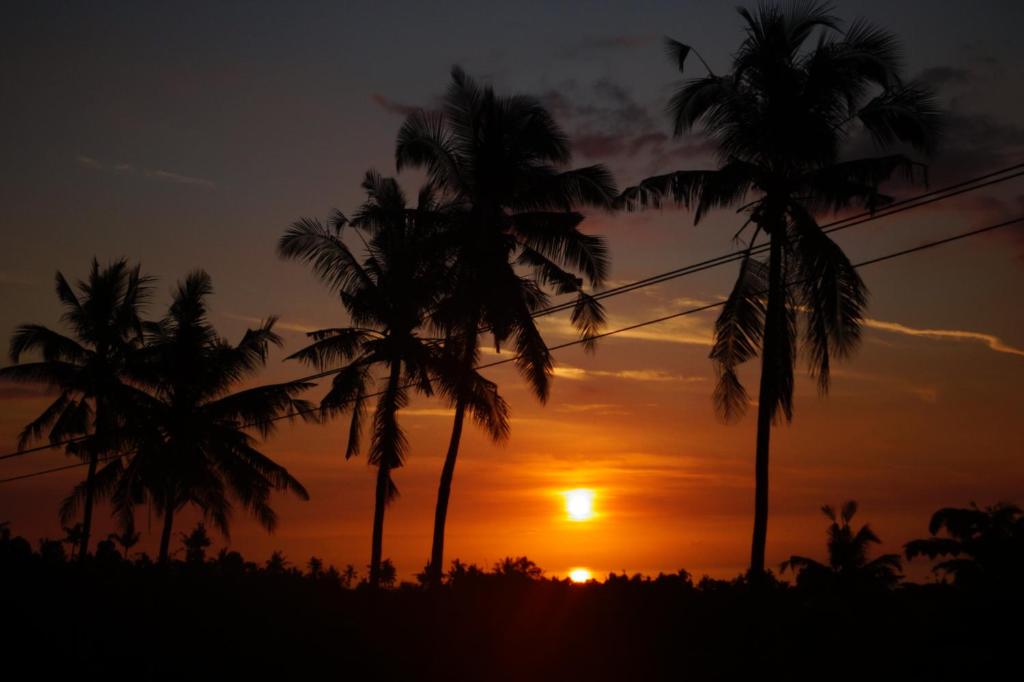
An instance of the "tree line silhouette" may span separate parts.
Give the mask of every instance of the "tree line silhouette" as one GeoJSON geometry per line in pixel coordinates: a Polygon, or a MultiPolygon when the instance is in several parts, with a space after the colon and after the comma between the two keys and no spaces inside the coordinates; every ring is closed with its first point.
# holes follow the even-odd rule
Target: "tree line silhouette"
{"type": "MultiPolygon", "coordinates": [[[[339,569],[313,557],[298,566],[276,551],[259,563],[225,547],[214,553],[204,523],[181,534],[167,564],[161,566],[142,551],[126,557],[135,537],[102,539],[84,560],[68,559],[62,540],[41,540],[36,548],[0,523],[0,582],[13,588],[0,592],[0,635],[6,646],[2,669],[17,670],[16,661],[32,662],[48,676],[76,675],[109,679],[179,679],[185,675],[263,679],[321,674],[334,668],[361,679],[660,679],[732,679],[757,673],[789,679],[821,679],[822,669],[835,679],[893,678],[958,679],[998,677],[1015,669],[1024,587],[1024,512],[1010,505],[937,510],[930,523],[931,537],[908,543],[903,550],[909,559],[920,554],[951,557],[934,567],[939,580],[922,584],[900,582],[898,556],[869,556],[877,538],[868,526],[854,527],[855,504],[849,501],[837,511],[827,507],[827,560],[792,557],[785,566],[798,572],[796,584],[742,575],[733,580],[696,579],[686,570],[652,576],[611,572],[601,583],[571,584],[568,579],[550,578],[527,557],[506,557],[488,568],[452,560],[440,590],[403,582],[394,589],[372,589],[367,576],[350,564],[339,569]],[[68,614],[85,614],[91,627],[79,628],[68,614]]],[[[385,559],[378,570],[378,587],[395,588],[395,568],[385,559]]],[[[426,570],[416,577],[422,586],[432,585],[433,576],[426,570]]],[[[66,542],[75,552],[80,540],[71,533],[66,542]]]]}
{"type": "MultiPolygon", "coordinates": [[[[746,34],[726,71],[719,75],[701,58],[706,74],[684,81],[667,104],[676,136],[699,130],[713,143],[720,164],[713,170],[683,170],[646,179],[620,192],[605,166],[573,167],[569,139],[537,97],[499,94],[455,68],[439,109],[411,112],[396,135],[396,170],[421,169],[427,177],[412,207],[397,181],[368,170],[361,186],[367,197],[350,217],[336,211],[327,221],[304,218],[289,227],[277,245],[281,258],[303,262],[340,299],[346,321],[309,334],[309,344],[288,357],[334,375],[317,406],[300,397],[313,382],[297,381],[238,389],[264,367],[270,346],[282,345],[271,316],[233,343],[221,337],[207,318],[211,278],[197,270],[178,284],[167,312],[157,320],[145,319],[154,281],[123,259],[102,267],[94,258],[89,276],[74,286],[59,272],[55,285],[70,335],[34,323],[20,326],[10,340],[11,365],[0,370],[0,379],[44,384],[58,392],[55,400],[20,433],[19,449],[45,437],[87,463],[87,473],[59,507],[62,524],[77,528],[75,557],[88,557],[96,501],[109,500],[123,538],[135,537],[134,508],[149,503],[163,519],[157,563],[168,564],[175,515],[190,505],[226,537],[236,504],[270,531],[277,521],[269,500],[273,490],[308,497],[301,483],[259,449],[278,419],[288,416],[319,422],[349,412],[345,458],[360,454],[368,401],[376,396],[366,458],[377,470],[368,584],[382,583],[385,508],[398,496],[395,476],[410,448],[399,417],[412,392],[438,397],[454,408],[451,436],[439,481],[426,582],[437,587],[443,580],[445,526],[466,415],[498,442],[509,437],[508,406],[494,383],[476,370],[482,342],[512,349],[518,371],[541,403],[549,396],[553,360],[533,317],[556,295],[575,295],[570,319],[585,341],[602,327],[605,313],[594,295],[607,279],[611,259],[603,238],[581,231],[586,209],[640,211],[670,201],[692,209],[695,223],[714,209],[735,207],[747,217],[734,237],[748,246],[735,285],[716,322],[712,356],[718,379],[713,398],[724,420],[739,418],[749,401],[736,369],[760,354],[751,581],[768,579],[764,558],[767,533],[770,432],[775,421],[793,418],[793,371],[801,348],[822,393],[828,392],[831,363],[856,349],[868,290],[843,252],[821,229],[815,216],[856,206],[872,210],[892,202],[880,187],[894,176],[913,181],[922,165],[903,152],[933,153],[939,139],[941,117],[928,87],[903,77],[899,42],[886,30],[858,20],[845,27],[826,5],[800,2],[783,9],[767,4],[740,12],[746,34]],[[867,138],[881,155],[849,159],[849,147],[867,138]],[[770,245],[766,261],[750,255],[760,237],[770,245]],[[41,360],[21,362],[31,352],[41,360]]],[[[692,47],[668,40],[669,58],[682,74],[692,47]]],[[[805,575],[823,574],[823,566],[796,556],[785,565],[805,575]]],[[[848,535],[853,509],[833,518],[836,537],[848,535]]],[[[867,570],[891,578],[896,566],[888,559],[867,570]]],[[[949,545],[921,545],[917,553],[938,557],[949,545]]],[[[870,530],[848,542],[871,543],[870,530]]]]}

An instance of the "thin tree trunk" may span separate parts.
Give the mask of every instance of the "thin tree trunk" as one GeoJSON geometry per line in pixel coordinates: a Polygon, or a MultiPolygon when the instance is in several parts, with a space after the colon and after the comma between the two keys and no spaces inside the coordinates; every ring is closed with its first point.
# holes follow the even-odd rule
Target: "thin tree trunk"
{"type": "Polygon", "coordinates": [[[379,586],[382,555],[382,544],[384,517],[390,478],[390,468],[382,463],[378,468],[376,484],[375,503],[372,537],[371,560],[370,564],[369,583],[370,587],[375,589],[379,586]]]}
{"type": "Polygon", "coordinates": [[[429,585],[438,586],[441,582],[443,563],[445,527],[452,482],[460,443],[466,407],[465,403],[461,399],[457,401],[453,427],[439,485],[435,516],[431,558],[429,566],[429,585]]]}
{"type": "Polygon", "coordinates": [[[169,505],[164,514],[164,522],[161,536],[161,540],[158,563],[162,566],[166,566],[169,561],[169,550],[172,531],[174,512],[174,505],[169,505]]]}
{"type": "Polygon", "coordinates": [[[94,447],[90,447],[89,464],[86,481],[86,490],[83,510],[82,533],[78,549],[78,561],[84,561],[87,556],[91,529],[94,499],[94,480],[98,463],[98,453],[94,447]]]}
{"type": "MultiPolygon", "coordinates": [[[[382,544],[384,515],[390,489],[390,473],[393,467],[399,464],[396,457],[395,461],[379,461],[375,495],[374,523],[373,521],[371,557],[369,581],[370,587],[375,589],[379,586],[382,556],[382,544]]],[[[388,410],[384,418],[397,420],[397,398],[401,376],[401,361],[393,361],[391,364],[387,392],[378,407],[379,411],[386,405],[388,410]]],[[[381,448],[381,458],[387,458],[387,451],[377,442],[377,447],[381,448]]],[[[383,414],[379,412],[375,419],[383,414]]]]}
{"type": "Polygon", "coordinates": [[[755,464],[755,498],[754,521],[750,566],[750,578],[756,581],[764,577],[769,501],[769,452],[771,429],[778,398],[777,374],[778,350],[782,335],[781,325],[785,324],[785,305],[782,263],[782,236],[772,233],[770,247],[769,286],[762,351],[762,361],[759,394],[755,464]]]}
{"type": "Polygon", "coordinates": [[[86,441],[89,452],[89,466],[86,481],[86,493],[83,508],[82,535],[78,550],[78,561],[84,561],[87,556],[90,537],[94,502],[94,481],[100,455],[103,449],[106,432],[106,421],[107,411],[105,401],[98,397],[95,404],[94,430],[93,437],[86,441]]]}

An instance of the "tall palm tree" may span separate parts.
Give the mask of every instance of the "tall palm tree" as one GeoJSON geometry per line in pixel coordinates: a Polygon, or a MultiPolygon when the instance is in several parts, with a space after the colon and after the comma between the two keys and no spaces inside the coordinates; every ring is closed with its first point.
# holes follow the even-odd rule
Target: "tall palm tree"
{"type": "MultiPolygon", "coordinates": [[[[913,180],[916,164],[900,153],[852,160],[846,153],[851,141],[872,140],[879,149],[897,144],[930,153],[938,139],[939,115],[930,92],[924,85],[902,80],[899,43],[890,33],[859,20],[844,30],[825,5],[797,2],[784,11],[763,3],[755,13],[740,9],[747,35],[734,57],[731,71],[723,75],[712,74],[684,82],[668,104],[676,136],[701,127],[717,148],[721,164],[716,170],[683,170],[647,179],[622,193],[621,204],[630,209],[657,206],[667,197],[694,209],[695,224],[712,209],[738,205],[748,216],[736,239],[753,226],[736,283],[717,320],[711,357],[719,375],[714,397],[720,415],[728,421],[742,416],[749,398],[737,375],[737,367],[761,353],[755,472],[755,516],[750,566],[752,576],[763,575],[768,513],[769,440],[773,423],[780,414],[788,421],[792,418],[793,372],[798,342],[797,312],[805,314],[803,345],[821,394],[828,391],[831,361],[848,356],[858,344],[867,288],[841,249],[820,229],[815,214],[859,205],[873,210],[891,200],[879,191],[880,184],[899,173],[913,180]],[[768,257],[765,262],[751,257],[751,250],[762,235],[768,239],[768,257]]],[[[669,53],[681,71],[691,47],[669,40],[669,53]]]]}
{"type": "Polygon", "coordinates": [[[146,325],[146,346],[133,372],[133,380],[150,390],[135,410],[140,427],[132,432],[134,452],[116,479],[110,482],[112,500],[126,528],[135,505],[148,500],[163,518],[159,558],[160,564],[167,564],[175,514],[191,503],[222,533],[228,537],[234,498],[270,532],[276,527],[277,517],[269,503],[272,490],[291,491],[302,499],[309,499],[306,490],[289,472],[257,449],[258,443],[250,429],[264,439],[274,431],[274,419],[293,413],[309,418],[310,404],[295,397],[312,384],[296,382],[258,386],[232,392],[233,387],[251,377],[265,365],[269,344],[281,345],[280,337],[273,331],[274,318],[269,318],[256,328],[248,330],[236,345],[219,336],[208,319],[207,299],[213,292],[211,280],[205,272],[195,271],[176,287],[170,308],[164,319],[146,325]]]}
{"type": "Polygon", "coordinates": [[[790,569],[798,573],[797,579],[798,585],[822,588],[831,588],[848,593],[894,586],[900,578],[901,562],[897,554],[884,554],[874,559],[868,560],[868,551],[871,544],[880,544],[880,540],[867,523],[855,531],[850,524],[858,509],[856,501],[848,501],[842,506],[838,515],[832,507],[825,505],[821,510],[831,522],[827,532],[828,564],[823,564],[809,558],[795,555],[781,564],[781,572],[790,569]]]}
{"type": "Polygon", "coordinates": [[[981,509],[972,503],[968,508],[942,508],[933,515],[929,525],[930,538],[911,541],[904,546],[908,560],[923,555],[929,558],[949,557],[935,565],[933,570],[953,576],[954,584],[966,587],[983,587],[1024,590],[1024,513],[1019,506],[1003,503],[981,509]]]}
{"type": "MultiPolygon", "coordinates": [[[[303,219],[294,224],[279,241],[279,255],[309,263],[319,278],[338,295],[350,319],[350,326],[310,332],[313,343],[290,357],[324,370],[337,370],[330,390],[320,403],[325,416],[351,410],[352,414],[345,458],[358,454],[366,403],[375,381],[371,375],[379,369],[387,375],[377,401],[368,463],[377,468],[369,582],[373,588],[381,584],[384,509],[398,494],[391,473],[403,465],[409,444],[398,422],[398,411],[407,404],[410,386],[429,396],[434,390],[431,374],[440,368],[441,349],[437,341],[421,335],[423,323],[444,287],[447,263],[437,236],[436,208],[430,187],[420,192],[418,208],[410,209],[397,181],[369,171],[361,184],[368,197],[351,220],[336,212],[327,226],[316,220],[303,219]],[[343,240],[345,226],[352,226],[366,248],[362,261],[343,240]]],[[[504,424],[504,405],[492,384],[476,374],[473,380],[479,398],[499,413],[499,421],[504,424]]]]}
{"type": "Polygon", "coordinates": [[[448,347],[459,356],[449,376],[454,383],[455,414],[450,442],[440,480],[429,571],[431,584],[440,584],[447,508],[466,411],[496,438],[504,438],[507,431],[492,424],[493,414],[473,406],[472,369],[477,363],[481,327],[492,335],[496,350],[511,340],[519,369],[541,402],[547,398],[552,365],[548,350],[531,315],[549,301],[545,288],[557,294],[578,293],[571,320],[587,336],[604,321],[600,305],[584,292],[582,274],[593,288],[601,285],[607,276],[608,258],[604,240],[578,230],[584,216],[573,209],[585,206],[608,207],[616,191],[610,173],[600,165],[567,170],[571,156],[567,137],[536,98],[525,96],[498,96],[491,87],[481,87],[456,66],[441,112],[416,111],[407,118],[398,135],[396,154],[397,168],[422,168],[444,198],[451,259],[450,294],[436,308],[432,319],[448,338],[448,347]]]}
{"type": "MultiPolygon", "coordinates": [[[[131,391],[124,382],[129,356],[142,342],[141,310],[149,296],[151,279],[141,274],[139,266],[132,267],[122,258],[102,268],[94,257],[88,279],[72,286],[61,272],[56,273],[56,292],[64,311],[61,321],[70,328],[70,336],[35,323],[18,326],[10,342],[10,358],[14,365],[0,369],[0,378],[21,382],[41,383],[60,392],[57,398],[21,432],[18,445],[20,450],[45,435],[52,444],[77,438],[65,448],[88,463],[85,481],[75,488],[82,499],[82,532],[78,536],[77,555],[80,560],[87,556],[99,472],[106,477],[120,469],[119,459],[99,465],[123,446],[122,431],[125,410],[131,391]],[[24,354],[38,351],[42,361],[18,364],[24,354]]],[[[62,505],[61,522],[69,525],[74,517],[67,505],[62,505]]]]}

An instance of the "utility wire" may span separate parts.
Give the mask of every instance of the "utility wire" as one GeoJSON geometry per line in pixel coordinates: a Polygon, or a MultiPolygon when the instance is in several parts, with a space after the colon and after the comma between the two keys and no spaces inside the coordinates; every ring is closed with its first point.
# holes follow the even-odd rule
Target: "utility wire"
{"type": "MultiPolygon", "coordinates": [[[[819,226],[826,235],[923,206],[1010,180],[1024,175],[1024,163],[1018,163],[998,170],[898,201],[876,211],[866,211],[819,226]]],[[[741,249],[680,268],[651,276],[594,294],[592,298],[602,300],[738,261],[748,255],[748,249],[741,249]]],[[[81,436],[61,441],[44,444],[0,455],[0,461],[86,440],[90,436],[81,436]]],[[[530,316],[534,318],[572,309],[576,304],[573,300],[536,311],[530,316]]],[[[296,379],[297,382],[316,380],[337,374],[339,370],[332,369],[296,379]]],[[[749,249],[749,255],[758,255],[767,251],[769,243],[749,249]]],[[[479,333],[486,333],[490,329],[483,327],[479,333]]],[[[364,397],[375,397],[376,393],[364,397]]]]}
{"type": "MultiPolygon", "coordinates": [[[[1016,218],[941,239],[928,242],[856,263],[852,267],[861,268],[979,235],[1024,222],[1024,215],[1016,218]]],[[[683,311],[593,335],[549,347],[550,352],[586,343],[598,339],[615,335],[723,306],[727,302],[723,300],[687,309],[683,311]]],[[[16,481],[88,465],[86,461],[1,479],[0,484],[16,481]]],[[[252,426],[262,423],[267,423],[297,416],[321,409],[312,408],[245,425],[252,426]]],[[[477,370],[495,367],[513,362],[521,356],[517,355],[511,357],[475,366],[477,370]]],[[[98,459],[99,464],[125,457],[132,453],[124,453],[98,459]]],[[[381,395],[385,391],[381,391],[363,397],[367,398],[381,395]]],[[[799,280],[786,284],[787,288],[799,284],[799,280]]],[[[767,292],[761,291],[757,295],[767,292]]]]}

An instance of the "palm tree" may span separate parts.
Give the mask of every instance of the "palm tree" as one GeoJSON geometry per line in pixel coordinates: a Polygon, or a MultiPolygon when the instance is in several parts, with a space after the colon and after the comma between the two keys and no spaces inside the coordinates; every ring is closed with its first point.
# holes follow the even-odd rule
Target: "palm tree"
{"type": "Polygon", "coordinates": [[[247,431],[254,429],[263,439],[273,432],[275,419],[298,413],[309,419],[310,404],[294,397],[312,384],[299,382],[265,385],[232,392],[234,386],[252,376],[265,365],[269,344],[281,345],[280,337],[273,332],[274,317],[247,331],[236,345],[219,336],[208,320],[207,299],[212,293],[212,283],[206,272],[195,271],[176,287],[169,311],[161,321],[146,324],[146,345],[132,378],[150,391],[137,408],[139,428],[133,433],[135,451],[112,486],[112,499],[123,525],[127,525],[135,505],[148,500],[163,518],[159,563],[168,563],[174,515],[191,503],[227,538],[235,499],[270,532],[276,527],[277,517],[269,503],[271,490],[288,490],[307,500],[307,491],[288,471],[258,450],[256,438],[247,431]]]}
{"type": "Polygon", "coordinates": [[[125,560],[129,560],[129,550],[140,542],[141,533],[135,530],[132,524],[118,532],[109,534],[108,539],[122,547],[123,555],[125,560]]]}
{"type": "MultiPolygon", "coordinates": [[[[378,368],[387,373],[374,413],[372,439],[368,461],[377,471],[369,583],[374,588],[381,583],[383,525],[385,508],[398,495],[391,472],[403,465],[409,444],[398,422],[398,411],[408,403],[408,387],[429,395],[434,391],[430,373],[439,367],[440,351],[438,341],[423,337],[419,332],[429,310],[436,305],[446,268],[445,256],[438,248],[434,201],[430,187],[421,192],[417,209],[408,209],[405,196],[396,181],[369,171],[361,184],[368,197],[351,221],[337,211],[327,226],[308,218],[295,223],[278,242],[281,257],[306,261],[329,288],[338,293],[352,326],[310,332],[313,343],[290,357],[324,370],[336,370],[331,389],[320,403],[325,416],[352,409],[346,459],[358,454],[366,401],[374,384],[372,373],[378,368]],[[351,225],[365,245],[366,257],[361,261],[342,240],[345,226],[351,225]]],[[[504,407],[490,383],[475,374],[473,385],[501,411],[504,407]]]]}
{"type": "MultiPolygon", "coordinates": [[[[70,336],[41,325],[27,324],[18,327],[10,341],[10,358],[14,365],[0,369],[0,379],[44,384],[59,391],[57,398],[20,433],[18,448],[22,449],[45,435],[54,444],[72,440],[65,449],[89,463],[86,478],[75,490],[83,498],[81,532],[78,537],[77,556],[81,561],[87,556],[99,476],[108,477],[120,468],[120,460],[109,461],[98,471],[99,465],[124,444],[121,436],[129,389],[123,382],[129,357],[142,341],[140,310],[149,297],[151,278],[141,275],[139,266],[131,267],[122,258],[102,268],[94,258],[88,279],[72,286],[61,272],[56,273],[56,293],[65,311],[61,319],[71,330],[70,336]],[[18,364],[23,355],[35,351],[41,353],[42,361],[18,364]]],[[[69,525],[75,516],[65,504],[61,510],[61,522],[69,525]]]]}
{"type": "Polygon", "coordinates": [[[850,524],[857,511],[857,502],[850,500],[842,506],[839,515],[828,504],[822,507],[822,512],[831,522],[827,532],[828,564],[823,564],[809,558],[795,555],[781,564],[780,571],[791,569],[797,574],[797,585],[821,588],[830,588],[845,592],[854,592],[880,588],[889,589],[900,580],[901,561],[897,554],[886,554],[868,561],[868,550],[871,544],[880,544],[880,540],[867,524],[854,531],[850,524]]]}
{"type": "MultiPolygon", "coordinates": [[[[799,2],[784,11],[765,4],[755,13],[740,9],[748,34],[734,57],[731,73],[711,74],[684,82],[668,104],[677,136],[701,126],[716,146],[722,164],[716,170],[683,170],[647,179],[622,193],[621,204],[630,209],[660,205],[665,196],[694,209],[695,224],[712,209],[737,205],[749,216],[735,238],[754,225],[736,283],[717,320],[712,355],[719,379],[713,396],[720,415],[728,422],[741,417],[749,398],[738,376],[737,367],[761,353],[755,472],[755,516],[750,565],[751,576],[763,576],[768,513],[769,438],[779,412],[788,422],[792,417],[793,371],[798,343],[797,312],[805,314],[803,345],[821,394],[828,392],[831,360],[848,356],[857,347],[867,288],[841,249],[819,228],[815,214],[859,205],[873,210],[891,200],[879,191],[880,184],[899,172],[913,180],[915,164],[902,153],[850,160],[845,153],[850,141],[870,137],[879,148],[899,144],[930,153],[938,137],[939,116],[927,87],[902,80],[899,44],[892,34],[859,20],[844,30],[825,5],[799,2]],[[761,234],[769,241],[767,262],[753,258],[751,252],[761,234]]],[[[669,51],[680,70],[691,47],[669,40],[669,51]]]]}
{"type": "Polygon", "coordinates": [[[396,154],[397,168],[423,168],[444,199],[451,261],[450,294],[435,309],[432,320],[448,338],[447,346],[458,359],[448,376],[452,382],[455,413],[451,437],[440,480],[429,571],[431,584],[440,584],[447,508],[466,411],[496,439],[505,439],[508,430],[495,423],[490,403],[475,401],[471,370],[477,363],[481,327],[492,335],[496,350],[510,340],[516,353],[516,364],[541,402],[547,398],[552,367],[550,355],[531,315],[549,301],[545,288],[560,294],[579,294],[571,319],[586,337],[603,322],[603,313],[596,300],[584,293],[582,274],[593,288],[601,285],[607,276],[608,260],[604,239],[578,231],[584,216],[573,209],[584,206],[608,207],[616,191],[610,175],[602,165],[565,170],[571,160],[569,141],[537,99],[526,96],[498,96],[491,87],[480,87],[456,66],[441,112],[416,111],[407,118],[398,135],[396,154]]]}
{"type": "Polygon", "coordinates": [[[929,525],[930,538],[911,541],[904,546],[908,560],[922,555],[932,559],[939,557],[952,557],[934,565],[934,571],[953,575],[954,584],[966,587],[987,587],[1024,589],[1024,583],[1021,578],[1024,574],[1024,512],[1015,505],[1003,503],[981,509],[972,503],[968,508],[942,508],[933,515],[929,525]],[[945,536],[938,535],[945,530],[945,536]]]}

